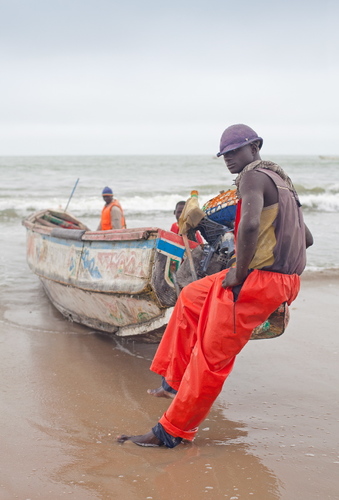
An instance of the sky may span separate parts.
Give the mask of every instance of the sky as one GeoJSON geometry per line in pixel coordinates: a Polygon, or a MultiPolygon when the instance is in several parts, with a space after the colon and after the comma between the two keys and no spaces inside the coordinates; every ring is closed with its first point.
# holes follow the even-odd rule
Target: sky
{"type": "Polygon", "coordinates": [[[62,155],[215,154],[219,149],[220,136],[225,128],[236,123],[244,123],[250,126],[264,139],[263,154],[339,155],[339,1],[332,0],[170,0],[0,0],[0,155],[62,155]]]}

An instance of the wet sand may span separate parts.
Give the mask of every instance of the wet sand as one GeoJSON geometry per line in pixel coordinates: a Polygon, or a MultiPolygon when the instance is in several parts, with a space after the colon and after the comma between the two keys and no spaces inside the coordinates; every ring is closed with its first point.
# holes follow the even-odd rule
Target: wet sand
{"type": "Polygon", "coordinates": [[[234,369],[193,444],[183,444],[174,449],[146,449],[127,443],[120,445],[114,441],[119,433],[141,434],[151,429],[170,401],[147,396],[146,389],[159,386],[159,377],[148,370],[156,345],[120,342],[66,321],[49,303],[40,286],[36,286],[28,308],[20,308],[20,300],[0,312],[0,385],[1,389],[0,436],[0,500],[73,498],[77,500],[100,499],[150,500],[195,499],[321,500],[339,498],[339,369],[338,365],[339,283],[338,275],[318,274],[316,278],[306,274],[303,278],[302,291],[292,307],[290,324],[285,334],[277,339],[251,341],[239,356],[234,369]]]}

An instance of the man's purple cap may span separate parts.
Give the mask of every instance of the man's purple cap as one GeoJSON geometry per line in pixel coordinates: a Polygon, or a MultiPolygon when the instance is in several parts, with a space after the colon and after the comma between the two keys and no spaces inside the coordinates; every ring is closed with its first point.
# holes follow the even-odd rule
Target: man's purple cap
{"type": "Polygon", "coordinates": [[[112,189],[106,186],[103,190],[102,192],[102,196],[109,196],[113,195],[113,193],[112,189]]]}
{"type": "Polygon", "coordinates": [[[220,144],[220,152],[217,153],[218,158],[230,151],[237,149],[245,145],[256,141],[260,141],[259,149],[262,147],[263,141],[252,128],[243,124],[237,124],[229,127],[224,131],[221,137],[220,144]]]}

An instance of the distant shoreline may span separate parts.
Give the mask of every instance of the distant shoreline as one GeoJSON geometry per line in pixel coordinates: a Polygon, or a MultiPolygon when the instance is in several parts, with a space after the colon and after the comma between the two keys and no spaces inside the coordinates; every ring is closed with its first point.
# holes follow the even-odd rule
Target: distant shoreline
{"type": "Polygon", "coordinates": [[[323,280],[334,280],[339,283],[339,269],[337,268],[331,268],[327,269],[323,269],[311,270],[307,269],[302,273],[301,278],[302,281],[310,281],[322,279],[323,280]]]}

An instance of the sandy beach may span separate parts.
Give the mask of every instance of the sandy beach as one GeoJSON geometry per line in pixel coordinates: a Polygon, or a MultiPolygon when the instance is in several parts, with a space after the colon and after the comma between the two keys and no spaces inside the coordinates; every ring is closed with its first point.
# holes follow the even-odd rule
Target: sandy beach
{"type": "Polygon", "coordinates": [[[339,498],[339,431],[338,404],[339,370],[338,365],[339,275],[328,272],[304,274],[301,293],[291,308],[291,322],[284,335],[276,339],[251,341],[239,356],[234,370],[193,443],[181,445],[174,449],[146,449],[127,443],[120,445],[114,439],[120,433],[144,433],[151,428],[168,405],[168,401],[147,396],[146,389],[158,386],[159,377],[148,370],[157,345],[117,341],[66,321],[50,304],[38,283],[29,311],[14,303],[1,312],[0,358],[1,414],[0,500],[55,499],[69,497],[79,500],[95,499],[162,500],[194,498],[199,499],[323,500],[339,498]]]}

